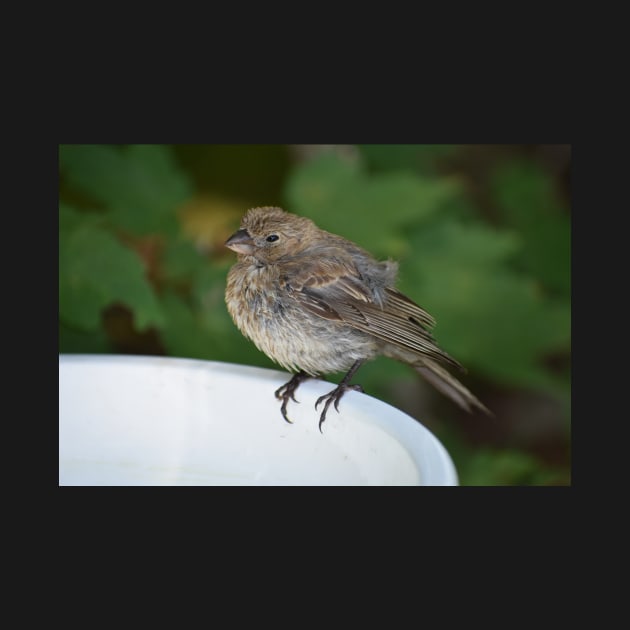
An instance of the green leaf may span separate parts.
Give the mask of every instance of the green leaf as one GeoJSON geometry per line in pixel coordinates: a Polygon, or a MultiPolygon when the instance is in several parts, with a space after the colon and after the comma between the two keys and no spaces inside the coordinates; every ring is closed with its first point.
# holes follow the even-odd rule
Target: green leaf
{"type": "Polygon", "coordinates": [[[224,349],[229,351],[229,346],[237,333],[240,335],[227,310],[225,303],[226,276],[228,269],[225,265],[213,264],[198,268],[192,279],[192,294],[195,301],[195,307],[199,313],[200,321],[207,331],[218,339],[218,343],[223,345],[224,349]]]}
{"type": "Polygon", "coordinates": [[[370,176],[365,173],[361,162],[351,162],[335,154],[324,153],[303,164],[293,172],[287,183],[286,194],[292,211],[312,218],[319,226],[356,242],[376,255],[386,255],[397,248],[397,240],[402,238],[408,225],[422,223],[439,211],[449,201],[459,194],[459,187],[455,180],[447,179],[424,178],[407,172],[394,172],[370,176]]]}
{"type": "Polygon", "coordinates": [[[60,170],[71,186],[88,195],[109,210],[109,218],[119,227],[138,235],[159,231],[174,233],[178,226],[175,211],[193,192],[188,178],[177,167],[168,149],[160,145],[133,145],[123,148],[101,145],[60,145],[60,170]]]}
{"type": "Polygon", "coordinates": [[[434,332],[439,344],[467,367],[484,373],[496,381],[507,384],[549,389],[557,388],[557,381],[544,366],[543,357],[551,351],[568,351],[570,347],[570,304],[563,300],[553,300],[544,295],[530,278],[509,269],[503,261],[517,251],[517,242],[511,232],[500,232],[477,226],[466,226],[446,223],[416,233],[412,239],[414,255],[401,265],[401,289],[433,315],[438,322],[434,332]]]}
{"type": "Polygon", "coordinates": [[[95,226],[102,226],[104,223],[104,219],[101,213],[86,211],[80,211],[71,205],[59,202],[59,229],[60,233],[69,231],[88,224],[95,226]]]}
{"type": "Polygon", "coordinates": [[[112,351],[112,346],[104,328],[97,328],[93,330],[86,330],[74,328],[66,325],[60,321],[59,324],[59,353],[107,353],[112,351]]]}
{"type": "Polygon", "coordinates": [[[460,468],[461,485],[474,486],[529,485],[545,485],[564,482],[558,472],[550,469],[535,458],[524,452],[513,450],[496,450],[484,449],[470,454],[469,458],[465,460],[460,468]]]}
{"type": "Polygon", "coordinates": [[[205,335],[189,304],[172,292],[164,292],[160,299],[161,307],[165,315],[166,323],[160,331],[162,340],[169,355],[193,358],[212,359],[212,338],[205,335]]]}
{"type": "Polygon", "coordinates": [[[422,172],[432,172],[438,160],[451,155],[458,149],[458,145],[441,144],[435,145],[428,144],[424,145],[405,144],[405,145],[380,144],[376,145],[358,145],[359,149],[370,167],[376,170],[400,170],[411,169],[422,172]]]}
{"type": "Polygon", "coordinates": [[[491,187],[503,219],[509,225],[518,229],[523,238],[523,247],[519,260],[523,268],[529,271],[542,281],[544,285],[566,296],[570,295],[571,271],[571,245],[570,218],[560,202],[554,189],[551,177],[533,162],[513,162],[497,168],[492,177],[491,187]]]}
{"type": "Polygon", "coordinates": [[[164,276],[170,281],[175,281],[189,278],[197,268],[204,264],[204,259],[195,248],[190,241],[179,238],[169,240],[166,244],[162,261],[164,276]]]}
{"type": "MultiPolygon", "coordinates": [[[[69,325],[84,329],[93,330],[99,327],[102,308],[119,301],[132,309],[138,329],[142,330],[152,325],[159,326],[165,322],[153,292],[145,277],[142,262],[136,254],[125,247],[107,231],[90,223],[70,225],[66,224],[66,229],[60,230],[59,277],[60,319],[69,325]]],[[[70,216],[66,207],[63,214],[70,216]]]]}
{"type": "Polygon", "coordinates": [[[464,222],[445,219],[415,230],[410,239],[414,258],[420,260],[422,267],[430,268],[434,265],[447,264],[451,266],[471,265],[476,266],[496,265],[503,263],[519,251],[522,244],[518,234],[512,230],[499,230],[488,227],[478,222],[464,222]]]}

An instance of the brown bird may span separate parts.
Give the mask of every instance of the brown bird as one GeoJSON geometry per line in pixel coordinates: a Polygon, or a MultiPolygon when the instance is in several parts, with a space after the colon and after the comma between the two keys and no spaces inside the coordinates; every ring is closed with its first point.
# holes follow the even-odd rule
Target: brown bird
{"type": "Polygon", "coordinates": [[[360,385],[351,385],[350,380],[365,361],[381,355],[409,364],[441,392],[468,411],[475,407],[489,414],[488,409],[465,387],[446,370],[443,365],[465,371],[462,365],[437,346],[431,332],[435,322],[432,316],[394,287],[399,265],[392,261],[379,262],[353,242],[318,228],[310,219],[288,213],[277,207],[259,207],[248,210],[241,222],[240,229],[226,241],[226,246],[238,253],[238,260],[228,273],[225,298],[228,310],[239,330],[271,359],[295,375],[274,393],[282,401],[281,413],[288,423],[287,406],[302,380],[334,372],[348,371],[337,387],[316,401],[315,408],[325,403],[319,419],[320,432],[331,402],[338,409],[339,400],[348,389],[363,391],[360,385]]]}

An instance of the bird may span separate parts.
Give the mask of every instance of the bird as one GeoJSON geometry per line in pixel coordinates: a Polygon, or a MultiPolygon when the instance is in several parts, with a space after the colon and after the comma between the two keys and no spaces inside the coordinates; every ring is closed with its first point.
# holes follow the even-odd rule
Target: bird
{"type": "Polygon", "coordinates": [[[447,367],[466,372],[462,365],[438,346],[432,331],[437,322],[430,314],[395,287],[399,264],[392,260],[380,261],[354,242],[320,228],[310,219],[273,206],[249,208],[242,217],[239,229],[226,240],[225,246],[237,254],[237,260],[229,270],[226,278],[225,299],[227,310],[240,332],[273,361],[292,373],[291,379],[274,392],[281,405],[281,416],[289,423],[288,405],[302,381],[311,378],[321,378],[330,373],[346,372],[334,390],[316,399],[315,410],[323,403],[318,425],[320,433],[331,403],[339,413],[339,401],[348,390],[363,391],[361,386],[350,382],[359,368],[367,361],[382,355],[409,365],[439,391],[468,412],[478,410],[493,416],[487,407],[448,371],[447,367]]]}

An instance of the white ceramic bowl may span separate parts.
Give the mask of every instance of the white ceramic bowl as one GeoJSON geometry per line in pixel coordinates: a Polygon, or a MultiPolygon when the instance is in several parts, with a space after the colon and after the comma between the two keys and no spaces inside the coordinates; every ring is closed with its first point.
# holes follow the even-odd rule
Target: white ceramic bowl
{"type": "Polygon", "coordinates": [[[332,383],[314,379],[303,382],[295,393],[299,403],[289,402],[290,425],[283,418],[273,392],[291,377],[285,372],[218,362],[159,357],[104,355],[59,355],[59,485],[379,485],[458,485],[454,463],[440,442],[420,423],[392,406],[367,395],[349,390],[342,398],[338,414],[331,405],[321,434],[318,428],[319,415],[314,408],[315,400],[335,387],[332,383]]]}

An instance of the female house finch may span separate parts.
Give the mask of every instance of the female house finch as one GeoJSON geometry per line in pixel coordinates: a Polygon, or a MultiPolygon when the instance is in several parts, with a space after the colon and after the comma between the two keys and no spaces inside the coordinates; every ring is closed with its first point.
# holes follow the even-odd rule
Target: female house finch
{"type": "Polygon", "coordinates": [[[332,401],[338,411],[339,400],[348,389],[362,391],[361,386],[348,383],[363,362],[378,355],[390,357],[410,365],[440,391],[469,412],[473,406],[490,413],[482,403],[440,364],[450,365],[465,370],[460,364],[437,346],[430,331],[436,322],[427,312],[394,288],[398,265],[393,261],[378,262],[367,252],[352,242],[317,227],[310,219],[288,213],[277,207],[261,207],[248,210],[241,222],[240,229],[226,241],[226,246],[238,253],[238,260],[228,273],[225,298],[228,310],[239,330],[271,359],[296,374],[274,393],[282,401],[281,412],[288,423],[287,403],[303,380],[331,372],[348,371],[337,387],[317,400],[315,407],[325,402],[319,421],[320,430],[332,401]]]}

